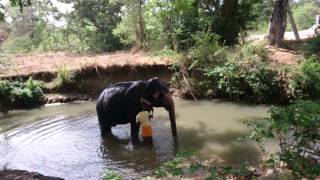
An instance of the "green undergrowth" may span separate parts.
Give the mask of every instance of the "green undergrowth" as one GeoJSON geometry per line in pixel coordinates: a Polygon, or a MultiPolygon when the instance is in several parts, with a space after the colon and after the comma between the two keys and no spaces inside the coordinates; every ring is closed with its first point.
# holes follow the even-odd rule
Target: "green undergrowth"
{"type": "Polygon", "coordinates": [[[320,174],[320,155],[319,151],[320,135],[320,102],[318,101],[301,100],[285,107],[273,107],[270,111],[270,117],[257,121],[249,121],[247,124],[252,134],[248,138],[255,141],[259,146],[261,154],[265,157],[263,164],[270,168],[280,167],[290,169],[295,177],[295,179],[299,179],[303,178],[314,179],[319,178],[320,174]],[[265,145],[266,141],[272,139],[277,139],[279,142],[280,152],[273,154],[269,154],[266,152],[265,145]]]}
{"type": "Polygon", "coordinates": [[[32,108],[40,105],[43,104],[44,99],[44,95],[40,84],[36,81],[35,81],[31,78],[29,78],[26,82],[14,81],[4,80],[0,80],[0,110],[3,111],[7,111],[14,108],[32,108]]]}
{"type": "Polygon", "coordinates": [[[263,43],[248,43],[241,46],[233,47],[226,47],[219,45],[218,37],[203,35],[196,38],[196,45],[188,50],[172,67],[173,72],[172,81],[175,86],[186,89],[197,97],[210,99],[213,98],[224,98],[235,101],[275,104],[281,103],[287,103],[293,100],[319,98],[320,93],[319,89],[320,83],[319,79],[320,77],[319,72],[320,62],[318,56],[309,56],[305,59],[297,66],[284,65],[271,63],[268,57],[269,52],[263,43]]]}

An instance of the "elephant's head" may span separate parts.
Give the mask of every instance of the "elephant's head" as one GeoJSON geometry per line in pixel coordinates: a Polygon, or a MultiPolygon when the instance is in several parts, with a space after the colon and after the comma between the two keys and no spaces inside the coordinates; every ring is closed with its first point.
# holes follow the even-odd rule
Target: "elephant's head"
{"type": "Polygon", "coordinates": [[[169,91],[168,86],[157,78],[153,78],[149,80],[148,81],[148,85],[146,89],[147,98],[151,103],[153,107],[163,107],[168,111],[170,119],[171,124],[172,134],[175,138],[177,135],[175,111],[175,109],[174,102],[172,98],[172,94],[169,91]]]}

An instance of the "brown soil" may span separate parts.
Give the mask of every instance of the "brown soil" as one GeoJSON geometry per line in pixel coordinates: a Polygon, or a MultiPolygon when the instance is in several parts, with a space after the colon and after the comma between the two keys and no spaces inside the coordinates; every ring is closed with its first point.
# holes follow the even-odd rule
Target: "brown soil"
{"type": "Polygon", "coordinates": [[[12,63],[14,64],[12,69],[9,70],[6,75],[0,73],[0,77],[6,76],[10,76],[25,75],[34,74],[40,72],[52,72],[57,71],[59,66],[66,66],[70,69],[79,69],[86,66],[99,66],[104,67],[115,66],[131,65],[135,66],[144,65],[151,65],[158,64],[165,65],[170,63],[169,58],[155,57],[148,56],[145,52],[140,51],[135,53],[125,52],[120,52],[104,54],[92,55],[74,55],[61,52],[54,53],[36,54],[25,54],[11,55],[10,58],[12,63]]]}
{"type": "MultiPolygon", "coordinates": [[[[75,55],[59,52],[55,53],[35,54],[29,54],[11,55],[11,61],[13,62],[12,69],[8,70],[6,74],[0,73],[0,78],[19,79],[27,79],[30,75],[34,79],[46,82],[43,89],[46,95],[45,103],[62,103],[74,101],[94,100],[104,88],[113,83],[123,81],[147,79],[156,76],[166,81],[170,80],[172,73],[169,69],[172,62],[169,58],[157,57],[152,57],[141,51],[133,53],[129,52],[119,52],[106,54],[84,55],[75,55]],[[75,70],[76,74],[75,83],[62,88],[57,88],[54,80],[57,76],[57,72],[58,66],[66,66],[70,70],[75,70]]],[[[271,63],[276,66],[280,64],[289,65],[297,65],[302,56],[289,50],[272,47],[265,47],[270,51],[269,55],[271,63]]],[[[175,91],[175,96],[187,98],[188,92],[175,91]]]]}
{"type": "Polygon", "coordinates": [[[269,59],[273,65],[289,65],[294,66],[299,64],[299,62],[303,57],[303,56],[294,51],[289,50],[281,48],[277,48],[272,46],[267,46],[269,47],[265,47],[269,50],[269,59]]]}
{"type": "Polygon", "coordinates": [[[61,178],[55,177],[45,176],[36,172],[30,172],[23,170],[1,170],[0,173],[0,179],[3,180],[64,180],[61,178]]]}

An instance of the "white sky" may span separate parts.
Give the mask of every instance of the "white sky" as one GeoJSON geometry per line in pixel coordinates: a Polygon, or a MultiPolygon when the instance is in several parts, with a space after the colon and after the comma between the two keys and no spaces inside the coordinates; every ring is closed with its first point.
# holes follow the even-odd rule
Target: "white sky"
{"type": "MultiPolygon", "coordinates": [[[[58,10],[62,13],[68,13],[72,11],[73,9],[73,4],[67,4],[59,2],[56,0],[51,0],[51,1],[53,5],[54,6],[58,8],[58,10]]],[[[61,27],[66,25],[66,21],[62,18],[62,19],[58,21],[51,16],[49,16],[48,19],[50,24],[54,24],[56,26],[61,27]]],[[[9,0],[4,0],[3,3],[5,4],[9,3],[9,0]]],[[[7,18],[7,21],[10,22],[10,18],[11,17],[7,18]]],[[[1,3],[2,0],[0,0],[1,3]]]]}
{"type": "MultiPolygon", "coordinates": [[[[56,0],[51,0],[52,4],[56,7],[57,7],[60,12],[64,13],[68,13],[72,11],[73,9],[73,4],[67,4],[59,2],[56,0]]],[[[56,25],[54,26],[62,27],[66,25],[66,21],[62,18],[62,19],[58,21],[56,20],[51,16],[48,17],[49,23],[56,25]]]]}

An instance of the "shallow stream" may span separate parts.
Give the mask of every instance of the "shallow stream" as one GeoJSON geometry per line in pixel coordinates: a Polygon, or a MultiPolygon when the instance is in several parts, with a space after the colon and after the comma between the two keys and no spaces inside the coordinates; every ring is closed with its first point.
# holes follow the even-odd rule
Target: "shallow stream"
{"type": "Polygon", "coordinates": [[[128,178],[134,178],[149,174],[157,167],[166,161],[172,159],[178,150],[189,149],[195,150],[200,153],[202,158],[217,158],[229,164],[237,164],[242,161],[248,161],[253,164],[259,163],[259,157],[257,149],[252,143],[237,142],[237,138],[247,134],[247,128],[243,123],[245,119],[259,118],[267,116],[268,107],[262,106],[238,104],[216,100],[212,101],[202,101],[198,104],[192,101],[176,100],[176,109],[178,132],[178,144],[172,140],[169,120],[166,111],[162,109],[155,109],[155,115],[152,120],[154,147],[134,146],[129,142],[130,134],[130,125],[122,125],[111,129],[116,138],[102,139],[100,135],[94,102],[64,104],[60,105],[53,105],[26,111],[21,110],[13,111],[6,115],[0,114],[0,167],[6,167],[12,169],[20,169],[39,172],[45,175],[61,177],[67,179],[101,179],[103,170],[111,169],[128,178]]]}

